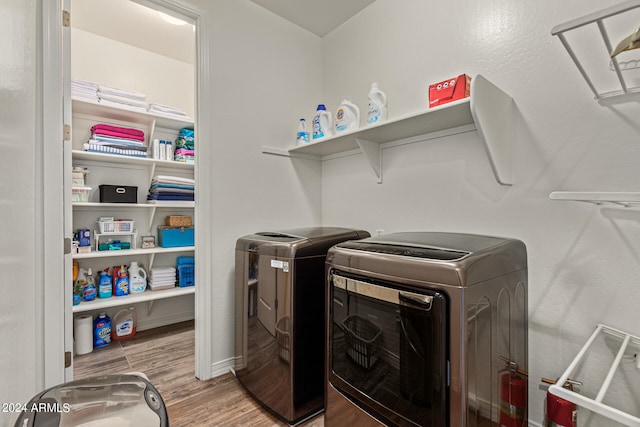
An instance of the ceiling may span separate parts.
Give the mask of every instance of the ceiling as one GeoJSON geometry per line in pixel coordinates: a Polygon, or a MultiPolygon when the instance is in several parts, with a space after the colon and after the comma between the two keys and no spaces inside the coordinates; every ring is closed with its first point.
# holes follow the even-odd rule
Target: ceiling
{"type": "MultiPolygon", "coordinates": [[[[71,0],[71,26],[85,31],[191,64],[195,64],[195,34],[193,24],[173,25],[165,21],[158,12],[135,2],[141,0],[71,0]]],[[[251,1],[321,37],[327,34],[376,0],[252,0],[251,1]]]]}
{"type": "Polygon", "coordinates": [[[255,3],[315,34],[321,37],[324,36],[375,1],[376,0],[264,0],[250,0],[255,3]]]}
{"type": "Polygon", "coordinates": [[[71,28],[76,28],[178,60],[195,65],[195,54],[196,48],[194,26],[189,24],[179,25],[171,24],[164,20],[158,12],[129,0],[71,0],[71,28]]]}

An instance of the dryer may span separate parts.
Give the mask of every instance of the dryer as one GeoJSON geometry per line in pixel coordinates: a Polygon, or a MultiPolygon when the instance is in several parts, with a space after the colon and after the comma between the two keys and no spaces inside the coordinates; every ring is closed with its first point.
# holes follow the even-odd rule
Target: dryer
{"type": "Polygon", "coordinates": [[[457,233],[416,232],[391,234],[336,245],[328,251],[326,271],[327,289],[327,376],[325,425],[331,427],[349,425],[368,426],[520,426],[527,425],[527,263],[525,243],[515,239],[457,233]]]}

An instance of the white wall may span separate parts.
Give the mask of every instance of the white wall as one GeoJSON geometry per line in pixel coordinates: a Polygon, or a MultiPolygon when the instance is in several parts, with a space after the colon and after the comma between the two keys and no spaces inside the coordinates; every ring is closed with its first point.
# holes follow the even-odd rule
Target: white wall
{"type": "MultiPolygon", "coordinates": [[[[181,109],[191,117],[194,117],[195,99],[194,65],[152,52],[76,28],[71,29],[71,70],[72,78],[96,83],[145,94],[148,103],[157,103],[181,109]]],[[[193,42],[195,45],[195,34],[193,42]]]]}
{"type": "MultiPolygon", "coordinates": [[[[28,401],[38,386],[42,373],[38,355],[42,353],[42,340],[39,335],[42,318],[42,278],[38,275],[41,251],[37,246],[38,236],[36,209],[42,186],[39,182],[41,165],[36,146],[39,140],[36,112],[36,22],[37,10],[35,1],[11,0],[0,5],[0,50],[2,54],[0,88],[0,143],[3,154],[0,159],[2,178],[0,186],[1,214],[0,233],[2,240],[0,247],[0,266],[4,272],[2,282],[6,297],[0,299],[0,394],[0,403],[28,401]]],[[[0,411],[0,426],[8,425],[11,412],[0,411]]]]}
{"type": "MultiPolygon", "coordinates": [[[[549,200],[548,193],[557,190],[637,191],[640,179],[639,106],[636,102],[607,107],[599,106],[559,41],[549,33],[553,26],[619,2],[581,1],[556,2],[462,1],[379,0],[323,39],[324,99],[332,111],[346,94],[366,113],[368,85],[376,80],[389,97],[390,118],[427,108],[427,85],[463,73],[482,74],[513,97],[515,104],[515,184],[511,187],[498,185],[476,132],[385,150],[383,154],[383,184],[378,184],[361,154],[322,163],[322,221],[326,224],[356,223],[371,232],[381,228],[388,232],[413,230],[456,231],[514,237],[524,241],[528,249],[529,277],[529,410],[532,423],[542,424],[545,389],[539,383],[540,377],[558,378],[599,322],[638,335],[640,330],[635,316],[640,298],[640,243],[639,212],[631,210],[549,200]]],[[[614,402],[639,414],[638,373],[631,369],[632,378],[617,381],[623,386],[613,394],[614,402]]],[[[613,424],[580,412],[580,425],[603,426],[613,424]]],[[[583,373],[584,392],[594,395],[600,384],[583,373]]],[[[590,52],[603,49],[601,40],[590,52]]],[[[629,367],[632,360],[626,356],[622,363],[629,367]]],[[[601,67],[607,68],[606,54],[601,67]]]]}
{"type": "Polygon", "coordinates": [[[207,184],[212,195],[214,216],[211,220],[213,247],[212,268],[213,364],[229,362],[234,355],[234,251],[236,240],[241,236],[259,231],[321,224],[320,187],[321,166],[318,162],[303,160],[293,162],[286,158],[261,154],[261,145],[286,146],[294,144],[298,117],[311,114],[322,92],[322,76],[321,39],[248,1],[226,0],[201,0],[195,3],[206,12],[204,19],[209,33],[212,92],[199,94],[210,102],[213,152],[210,162],[214,179],[207,184]]]}

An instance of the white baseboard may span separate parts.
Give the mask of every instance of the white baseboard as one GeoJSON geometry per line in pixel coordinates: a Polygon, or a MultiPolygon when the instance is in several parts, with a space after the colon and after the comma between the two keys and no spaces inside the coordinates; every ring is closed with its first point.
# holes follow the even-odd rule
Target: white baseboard
{"type": "Polygon", "coordinates": [[[212,377],[213,378],[226,374],[230,372],[234,373],[234,364],[235,358],[232,357],[218,362],[213,363],[211,367],[212,377]]]}

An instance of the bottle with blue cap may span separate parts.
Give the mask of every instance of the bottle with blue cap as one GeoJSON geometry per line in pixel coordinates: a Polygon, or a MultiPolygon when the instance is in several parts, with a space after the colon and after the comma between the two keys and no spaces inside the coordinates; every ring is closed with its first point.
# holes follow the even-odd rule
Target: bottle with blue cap
{"type": "Polygon", "coordinates": [[[332,118],[331,113],[327,111],[324,104],[319,104],[317,108],[316,114],[313,120],[313,129],[312,136],[313,140],[317,140],[331,136],[332,132],[332,118]]]}
{"type": "Polygon", "coordinates": [[[309,134],[306,129],[306,122],[304,118],[300,118],[299,121],[297,133],[297,144],[308,144],[309,142],[309,134]]]}

